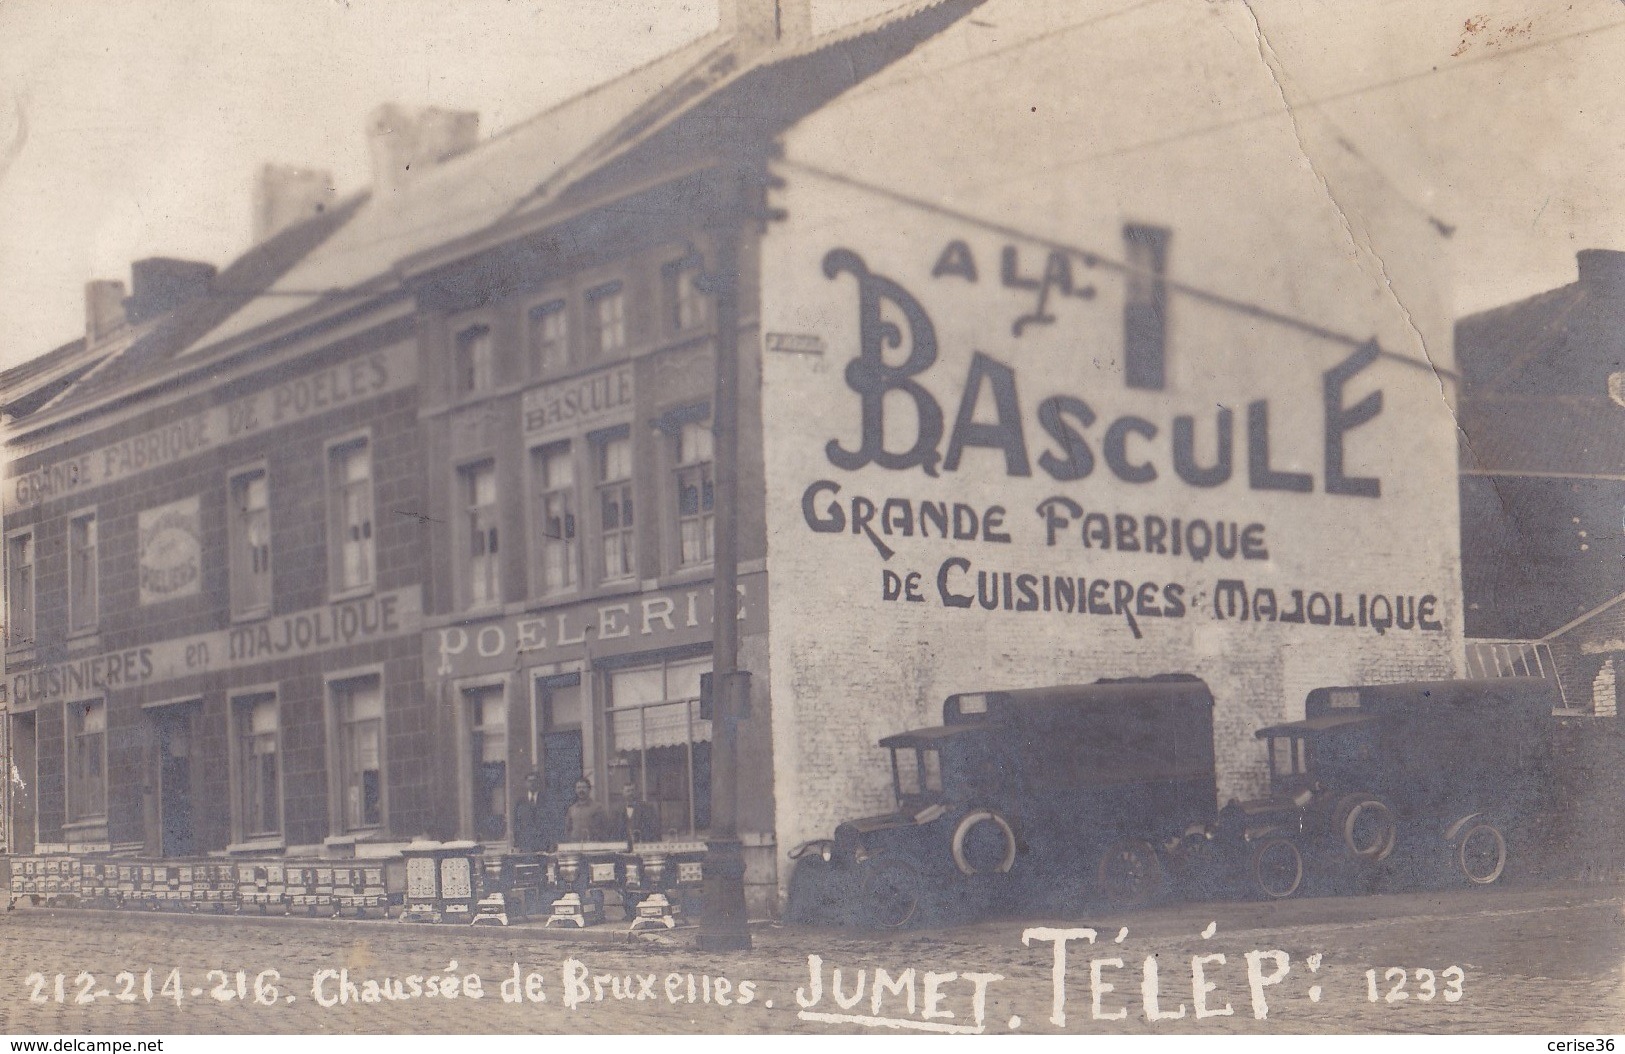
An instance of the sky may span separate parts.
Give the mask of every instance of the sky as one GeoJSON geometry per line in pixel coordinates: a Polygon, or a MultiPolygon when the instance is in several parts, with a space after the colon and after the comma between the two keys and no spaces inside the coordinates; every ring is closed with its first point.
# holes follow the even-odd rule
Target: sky
{"type": "MultiPolygon", "coordinates": [[[[384,101],[480,111],[482,136],[497,133],[546,107],[703,34],[717,24],[715,0],[39,0],[0,0],[0,319],[0,368],[27,360],[82,334],[84,282],[128,278],[130,261],[158,254],[226,264],[250,245],[251,175],[266,160],[328,168],[342,195],[366,186],[365,117],[384,101]]],[[[1316,116],[1410,208],[1448,228],[1455,312],[1477,311],[1572,281],[1577,248],[1625,248],[1625,3],[1620,0],[1344,0],[1252,0],[1267,35],[1278,18],[1283,30],[1273,41],[1291,96],[1316,102],[1316,116]]],[[[884,11],[894,0],[814,0],[815,32],[884,11]]],[[[1133,7],[1148,0],[1088,0],[1094,8],[1133,7]]]]}

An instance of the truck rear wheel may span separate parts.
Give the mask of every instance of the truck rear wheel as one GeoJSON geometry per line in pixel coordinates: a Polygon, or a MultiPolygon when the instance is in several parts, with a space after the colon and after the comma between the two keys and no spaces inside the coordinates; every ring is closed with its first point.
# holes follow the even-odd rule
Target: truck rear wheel
{"type": "Polygon", "coordinates": [[[1345,849],[1356,858],[1373,862],[1383,860],[1393,851],[1397,838],[1397,828],[1392,811],[1384,801],[1369,795],[1352,794],[1344,796],[1338,803],[1333,818],[1334,826],[1345,849]]]}
{"type": "Polygon", "coordinates": [[[1476,885],[1491,885],[1500,878],[1506,866],[1507,852],[1505,838],[1496,826],[1488,821],[1479,820],[1471,823],[1460,833],[1454,855],[1458,869],[1469,882],[1476,885]]]}
{"type": "Polygon", "coordinates": [[[952,857],[957,868],[966,876],[1009,872],[1014,865],[1016,854],[1016,840],[1010,824],[998,813],[989,809],[975,809],[961,818],[954,830],[951,842],[952,857]]]}
{"type": "Polygon", "coordinates": [[[1252,845],[1249,858],[1249,872],[1254,888],[1263,895],[1272,899],[1283,899],[1293,896],[1301,887],[1303,876],[1303,863],[1300,851],[1291,839],[1280,836],[1267,836],[1252,845]]]}
{"type": "Polygon", "coordinates": [[[1115,906],[1128,907],[1144,905],[1155,899],[1162,891],[1165,879],[1164,869],[1155,849],[1148,841],[1141,839],[1122,839],[1108,847],[1101,859],[1097,873],[1097,887],[1107,903],[1115,906]]]}

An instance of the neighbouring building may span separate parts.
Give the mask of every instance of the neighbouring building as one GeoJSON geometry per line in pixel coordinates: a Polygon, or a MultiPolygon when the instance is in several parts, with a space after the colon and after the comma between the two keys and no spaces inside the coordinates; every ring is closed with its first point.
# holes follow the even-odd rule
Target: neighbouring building
{"type": "Polygon", "coordinates": [[[1625,680],[1625,631],[1619,623],[1625,592],[1625,266],[1625,252],[1593,249],[1579,251],[1577,281],[1559,288],[1459,320],[1455,338],[1462,371],[1460,407],[1462,536],[1465,624],[1475,669],[1556,668],[1569,708],[1608,716],[1617,713],[1620,684],[1625,680]]]}
{"type": "Polygon", "coordinates": [[[578,777],[612,810],[630,783],[665,841],[701,841],[711,821],[711,729],[698,696],[711,665],[717,461],[712,445],[717,351],[738,337],[740,666],[754,675],[739,744],[739,823],[753,913],[771,912],[789,880],[788,847],[888,802],[881,736],[937,720],[947,693],[1169,672],[1201,674],[1216,694],[1223,795],[1253,790],[1265,769],[1252,729],[1296,713],[1310,687],[1454,674],[1463,651],[1449,325],[1434,291],[1436,236],[1359,169],[1303,165],[1303,137],[1259,53],[1246,9],[1188,1],[1095,17],[1094,6],[925,0],[817,37],[807,1],[726,0],[719,31],[484,142],[471,114],[383,107],[374,114],[372,190],[334,200],[321,172],[267,166],[254,206],[262,242],[145,334],[12,422],[4,498],[8,605],[34,623],[7,643],[12,733],[31,794],[17,810],[34,848],[105,845],[161,854],[389,855],[418,834],[510,846],[513,798],[530,768],[542,771],[554,837],[578,777]],[[737,273],[737,324],[722,333],[719,272],[737,273]]]}

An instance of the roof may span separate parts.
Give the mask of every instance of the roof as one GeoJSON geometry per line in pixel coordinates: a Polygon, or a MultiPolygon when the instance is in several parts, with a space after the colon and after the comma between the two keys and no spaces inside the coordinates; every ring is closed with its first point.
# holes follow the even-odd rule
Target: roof
{"type": "Polygon", "coordinates": [[[1549,472],[1619,475],[1625,468],[1625,434],[1619,405],[1610,397],[1610,379],[1625,358],[1625,316],[1616,300],[1579,281],[1516,302],[1463,318],[1456,324],[1456,354],[1463,378],[1457,413],[1463,436],[1462,469],[1484,472],[1530,473],[1549,472]]]}
{"type": "Polygon", "coordinates": [[[397,289],[400,264],[482,234],[505,238],[523,220],[542,220],[572,200],[568,193],[608,164],[640,158],[680,156],[683,148],[722,151],[756,137],[772,137],[801,116],[895,60],[982,2],[978,0],[916,0],[882,16],[800,42],[762,47],[716,31],[548,110],[425,171],[389,192],[364,193],[255,247],[217,276],[211,296],[178,311],[156,332],[90,375],[61,405],[85,403],[179,356],[199,356],[236,342],[263,338],[299,319],[316,320],[327,310],[397,289]]]}

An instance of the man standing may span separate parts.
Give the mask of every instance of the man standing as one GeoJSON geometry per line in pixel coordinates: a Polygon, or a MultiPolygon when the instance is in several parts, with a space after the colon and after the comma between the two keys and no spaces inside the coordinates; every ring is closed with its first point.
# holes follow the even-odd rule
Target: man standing
{"type": "Polygon", "coordinates": [[[658,841],[661,836],[658,811],[652,803],[640,800],[636,783],[629,777],[622,789],[623,813],[620,826],[628,845],[627,852],[633,852],[636,843],[658,841]]]}
{"type": "Polygon", "coordinates": [[[525,791],[519,798],[514,808],[513,825],[513,842],[515,850],[521,852],[538,852],[547,848],[547,834],[540,773],[533,769],[525,776],[525,791]]]}
{"type": "Polygon", "coordinates": [[[592,788],[589,780],[585,776],[575,783],[575,799],[570,805],[565,818],[565,841],[585,842],[604,840],[610,827],[608,814],[592,797],[592,788]]]}

